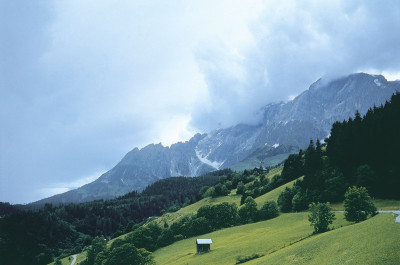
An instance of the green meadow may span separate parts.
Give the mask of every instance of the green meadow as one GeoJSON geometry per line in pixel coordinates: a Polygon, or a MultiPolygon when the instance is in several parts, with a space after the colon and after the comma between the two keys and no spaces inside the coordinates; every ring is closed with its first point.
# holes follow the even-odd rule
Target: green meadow
{"type": "Polygon", "coordinates": [[[294,180],[292,181],[287,183],[265,194],[256,198],[255,198],[258,208],[261,208],[263,204],[267,201],[273,201],[277,202],[279,196],[286,187],[292,187],[296,180],[294,180]]]}
{"type": "MultiPolygon", "coordinates": [[[[223,229],[207,234],[175,242],[171,245],[157,250],[153,253],[156,264],[162,265],[172,264],[181,265],[211,264],[232,265],[236,263],[239,256],[243,257],[257,255],[261,257],[246,262],[245,264],[372,264],[400,264],[400,223],[395,223],[393,214],[380,214],[358,224],[353,224],[346,221],[343,213],[336,213],[336,219],[331,226],[331,231],[317,235],[312,234],[313,230],[308,220],[308,212],[282,214],[278,217],[270,220],[223,229]],[[196,238],[211,238],[213,242],[210,253],[197,255],[195,242],[196,238]]],[[[212,205],[224,202],[234,203],[239,206],[241,196],[236,195],[236,190],[232,190],[229,195],[215,198],[208,197],[185,207],[173,213],[167,213],[155,220],[151,221],[162,225],[166,222],[170,225],[185,216],[196,214],[199,208],[205,205],[212,205]]],[[[260,209],[266,201],[277,201],[279,194],[287,187],[292,187],[295,181],[291,181],[255,199],[260,209]]],[[[400,201],[376,199],[375,204],[379,210],[400,210],[400,201]]],[[[265,176],[270,179],[275,175],[281,173],[282,168],[274,168],[265,176]]],[[[332,204],[333,210],[344,210],[343,203],[332,204]]],[[[86,258],[86,252],[78,254],[77,264],[86,258]]],[[[70,264],[68,257],[61,260],[63,265],[70,264]]],[[[108,241],[108,247],[115,240],[108,241]]],[[[117,238],[125,238],[128,233],[117,238]]]]}
{"type": "MultiPolygon", "coordinates": [[[[154,252],[155,260],[157,264],[178,264],[236,264],[236,256],[249,256],[253,254],[258,254],[266,256],[283,249],[300,241],[305,240],[311,236],[313,230],[308,221],[308,213],[304,212],[302,213],[295,213],[283,214],[276,218],[266,221],[224,229],[200,236],[179,241],[169,246],[160,249],[154,252]],[[211,246],[212,252],[200,255],[195,254],[195,238],[210,238],[214,241],[211,246]]],[[[337,214],[337,218],[332,226],[339,227],[350,225],[344,219],[343,214],[337,214]]]]}
{"type": "Polygon", "coordinates": [[[344,264],[375,265],[391,265],[400,264],[400,223],[395,223],[393,214],[378,214],[378,215],[363,222],[355,224],[314,236],[273,253],[247,263],[249,265],[274,264],[311,264],[328,264],[335,265],[344,264]]]}

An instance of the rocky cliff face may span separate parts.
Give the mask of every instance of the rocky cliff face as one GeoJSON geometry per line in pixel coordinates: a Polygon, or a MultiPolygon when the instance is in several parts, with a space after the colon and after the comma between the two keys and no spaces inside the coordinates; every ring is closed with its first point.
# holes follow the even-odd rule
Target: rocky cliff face
{"type": "Polygon", "coordinates": [[[261,163],[268,165],[279,163],[291,152],[296,152],[307,145],[310,139],[323,139],[328,136],[332,124],[336,121],[341,121],[354,115],[357,109],[363,116],[372,106],[382,104],[391,97],[393,93],[400,90],[400,81],[389,82],[382,76],[377,76],[360,73],[333,80],[321,79],[312,84],[309,89],[305,91],[293,100],[285,103],[275,103],[266,105],[263,110],[263,118],[257,126],[241,124],[232,127],[216,130],[207,134],[196,134],[190,141],[175,144],[170,147],[165,147],[160,144],[151,144],[140,150],[136,148],[131,151],[112,169],[101,176],[97,180],[78,189],[43,200],[37,203],[51,202],[56,203],[77,202],[103,198],[106,199],[121,195],[133,190],[140,190],[159,179],[175,176],[197,176],[218,169],[230,167],[241,169],[248,167],[252,167],[261,163]]]}

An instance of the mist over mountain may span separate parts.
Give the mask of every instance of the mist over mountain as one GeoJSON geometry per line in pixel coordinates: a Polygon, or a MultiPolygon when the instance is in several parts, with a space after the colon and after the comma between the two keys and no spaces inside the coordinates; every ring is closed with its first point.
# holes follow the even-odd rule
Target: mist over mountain
{"type": "Polygon", "coordinates": [[[32,204],[79,202],[101,199],[107,199],[122,195],[133,190],[141,191],[150,184],[158,180],[173,176],[198,176],[217,169],[230,168],[238,170],[255,167],[260,165],[271,166],[281,162],[291,153],[296,152],[307,145],[310,139],[324,139],[329,135],[331,126],[335,121],[341,121],[354,115],[357,110],[363,115],[367,110],[375,105],[380,105],[390,98],[393,93],[400,90],[400,81],[389,82],[381,75],[371,75],[363,73],[358,73],[335,79],[322,78],[311,85],[308,89],[289,102],[272,103],[265,106],[262,110],[262,120],[256,125],[239,124],[228,128],[218,129],[206,134],[197,134],[185,143],[180,142],[167,147],[157,144],[151,144],[141,149],[136,148],[126,154],[122,160],[113,168],[93,182],[76,189],[38,201],[32,204]]]}

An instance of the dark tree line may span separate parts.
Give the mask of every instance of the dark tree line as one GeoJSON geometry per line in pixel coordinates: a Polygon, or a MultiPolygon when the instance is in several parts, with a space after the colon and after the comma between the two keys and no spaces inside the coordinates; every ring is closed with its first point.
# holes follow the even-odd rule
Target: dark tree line
{"type": "Polygon", "coordinates": [[[327,148],[327,154],[330,159],[332,165],[340,169],[349,184],[360,184],[366,187],[372,195],[383,198],[400,198],[400,194],[397,189],[400,185],[400,112],[400,93],[396,93],[384,106],[371,108],[363,118],[357,112],[354,119],[350,119],[346,122],[338,123],[338,122],[333,125],[327,148]]]}
{"type": "Polygon", "coordinates": [[[326,148],[317,140],[316,144],[311,140],[307,149],[297,155],[293,155],[292,160],[299,160],[299,163],[286,163],[282,172],[290,172],[297,177],[301,172],[305,174],[303,180],[298,180],[292,188],[286,188],[277,201],[282,211],[305,210],[311,202],[329,202],[343,201],[347,188],[353,186],[365,187],[372,196],[380,198],[400,199],[400,193],[398,189],[400,182],[400,93],[396,93],[384,106],[371,108],[363,118],[357,111],[355,118],[333,124],[330,137],[326,141],[326,148]]]}
{"type": "MultiPolygon", "coordinates": [[[[114,237],[131,231],[139,223],[151,216],[160,216],[163,212],[176,210],[185,205],[197,201],[202,197],[198,195],[201,187],[214,185],[222,175],[232,171],[223,170],[214,172],[200,177],[194,178],[177,177],[161,180],[149,186],[141,193],[135,191],[118,198],[106,201],[102,200],[78,204],[70,204],[54,207],[50,204],[46,204],[42,209],[34,211],[20,211],[0,218],[0,264],[46,264],[52,261],[53,257],[61,255],[66,257],[70,254],[80,252],[84,246],[89,245],[93,238],[97,236],[114,237]]],[[[15,211],[7,204],[3,204],[6,213],[15,211]]]]}

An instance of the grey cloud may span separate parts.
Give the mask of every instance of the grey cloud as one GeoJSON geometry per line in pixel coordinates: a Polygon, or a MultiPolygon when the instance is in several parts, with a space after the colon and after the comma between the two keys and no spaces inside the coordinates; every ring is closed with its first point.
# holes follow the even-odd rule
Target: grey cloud
{"type": "Polygon", "coordinates": [[[400,72],[400,37],[398,33],[400,29],[400,5],[398,1],[337,1],[333,2],[319,1],[280,1],[269,3],[256,21],[251,24],[251,31],[256,43],[256,48],[241,51],[243,58],[236,59],[230,54],[224,53],[224,49],[204,50],[198,53],[199,65],[206,77],[212,107],[205,109],[200,107],[196,110],[192,123],[193,127],[211,129],[219,125],[228,126],[239,122],[255,123],[257,110],[267,103],[273,101],[287,100],[289,96],[297,95],[321,76],[332,76],[361,71],[376,71],[380,73],[387,71],[400,72]],[[233,67],[239,69],[238,73],[229,69],[233,67]]]}
{"type": "Polygon", "coordinates": [[[290,96],[296,95],[321,76],[367,70],[399,72],[399,4],[395,1],[257,1],[229,1],[166,2],[162,1],[100,1],[94,2],[72,1],[40,2],[36,1],[1,1],[0,28],[2,39],[0,43],[0,120],[2,127],[0,131],[0,201],[25,202],[40,198],[38,191],[60,188],[53,183],[70,183],[110,168],[130,149],[161,141],[167,143],[188,138],[197,131],[205,132],[214,128],[232,125],[238,122],[257,123],[260,107],[272,101],[285,100],[290,96]]]}

